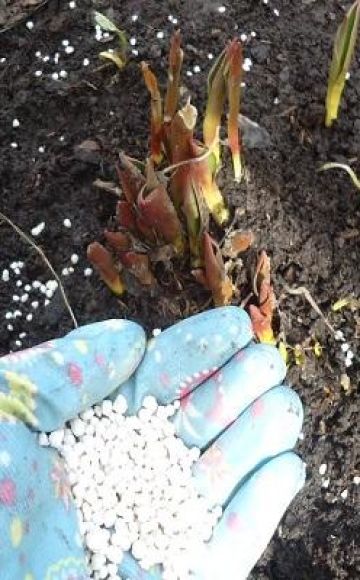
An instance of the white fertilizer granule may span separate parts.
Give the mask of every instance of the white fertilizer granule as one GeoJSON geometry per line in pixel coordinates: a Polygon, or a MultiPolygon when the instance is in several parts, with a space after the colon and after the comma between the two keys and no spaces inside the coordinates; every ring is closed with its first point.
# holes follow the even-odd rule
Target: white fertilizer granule
{"type": "Polygon", "coordinates": [[[39,437],[40,444],[54,446],[64,458],[78,514],[80,532],[83,538],[91,578],[113,580],[120,578],[117,570],[125,552],[130,551],[145,571],[158,564],[163,565],[163,580],[188,580],[191,576],[192,562],[201,556],[222,512],[221,507],[212,505],[198,494],[191,467],[201,454],[198,448],[188,448],[175,434],[173,425],[169,420],[178,407],[178,403],[161,408],[152,396],[145,397],[143,405],[136,416],[125,416],[127,405],[125,398],[120,394],[114,402],[107,400],[84,412],[70,422],[68,428],[60,429],[49,434],[42,433],[39,437]]]}

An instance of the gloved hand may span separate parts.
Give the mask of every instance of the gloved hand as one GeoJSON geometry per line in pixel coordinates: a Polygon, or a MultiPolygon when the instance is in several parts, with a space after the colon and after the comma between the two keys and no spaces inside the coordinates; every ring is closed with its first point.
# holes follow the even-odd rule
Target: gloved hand
{"type": "MultiPolygon", "coordinates": [[[[283,513],[304,482],[305,472],[303,463],[291,450],[297,441],[303,418],[301,401],[289,387],[279,386],[285,375],[285,366],[275,347],[252,343],[251,324],[245,312],[237,307],[226,307],[206,312],[183,321],[147,342],[140,326],[124,320],[110,320],[79,328],[65,337],[0,359],[0,580],[84,580],[88,578],[71,492],[61,459],[54,449],[38,447],[36,431],[53,431],[93,404],[120,391],[127,397],[130,412],[137,411],[145,394],[153,394],[161,404],[181,397],[181,406],[174,418],[177,433],[189,445],[195,445],[204,449],[195,469],[199,489],[226,508],[209,544],[209,557],[199,562],[195,571],[195,580],[240,580],[246,577],[267,545],[283,513]]],[[[133,580],[161,578],[160,571],[144,572],[128,553],[121,564],[120,576],[133,580]]]]}

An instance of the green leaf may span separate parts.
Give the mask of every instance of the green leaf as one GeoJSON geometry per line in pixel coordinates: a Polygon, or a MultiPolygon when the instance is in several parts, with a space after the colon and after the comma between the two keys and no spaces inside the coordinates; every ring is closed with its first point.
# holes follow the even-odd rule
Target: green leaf
{"type": "Polygon", "coordinates": [[[353,57],[359,25],[360,11],[360,1],[356,0],[347,13],[337,31],[334,43],[332,59],[329,71],[328,85],[326,101],[326,115],[325,124],[329,127],[338,116],[338,112],[345,83],[347,74],[353,57]]]}
{"type": "Polygon", "coordinates": [[[120,70],[125,66],[125,62],[126,62],[123,56],[124,55],[121,55],[119,51],[110,52],[108,51],[104,51],[100,53],[99,52],[99,57],[104,59],[111,60],[120,70]]]}
{"type": "Polygon", "coordinates": [[[115,33],[118,37],[120,45],[124,50],[127,45],[126,34],[118,28],[112,21],[100,12],[94,11],[94,19],[96,24],[106,31],[115,33]]]}
{"type": "Polygon", "coordinates": [[[345,17],[336,34],[333,53],[333,60],[330,69],[330,76],[334,79],[341,75],[347,73],[352,59],[355,47],[359,23],[360,7],[359,0],[356,0],[349,10],[345,17]]]}

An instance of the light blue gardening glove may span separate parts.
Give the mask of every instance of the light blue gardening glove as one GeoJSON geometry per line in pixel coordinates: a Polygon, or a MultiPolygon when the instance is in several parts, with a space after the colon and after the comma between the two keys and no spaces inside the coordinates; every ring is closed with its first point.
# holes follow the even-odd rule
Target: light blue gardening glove
{"type": "MultiPolygon", "coordinates": [[[[96,402],[120,392],[127,397],[130,412],[136,411],[145,395],[152,394],[163,404],[181,397],[181,406],[174,418],[177,433],[189,445],[197,445],[204,450],[194,469],[199,490],[224,507],[224,513],[208,545],[208,557],[195,564],[194,575],[195,580],[240,580],[246,577],[267,545],[282,515],[305,480],[304,464],[291,450],[297,442],[303,419],[301,401],[291,389],[279,385],[285,377],[285,366],[276,348],[252,343],[251,323],[245,312],[237,307],[226,307],[206,312],[188,319],[166,330],[147,344],[143,330],[134,323],[118,320],[97,323],[77,329],[65,337],[0,359],[0,580],[86,580],[88,576],[70,489],[61,459],[54,449],[38,447],[36,430],[53,431],[96,402]]],[[[120,575],[131,580],[161,579],[161,571],[143,572],[128,553],[121,564],[120,575]]]]}

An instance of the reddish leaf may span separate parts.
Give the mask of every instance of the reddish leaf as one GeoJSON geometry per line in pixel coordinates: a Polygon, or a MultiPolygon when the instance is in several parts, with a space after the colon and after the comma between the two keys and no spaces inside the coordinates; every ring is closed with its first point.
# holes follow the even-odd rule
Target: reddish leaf
{"type": "Polygon", "coordinates": [[[94,242],[87,247],[87,256],[89,260],[96,269],[103,280],[112,291],[117,295],[122,295],[125,290],[125,287],[115,266],[112,256],[108,250],[98,242],[94,242]]]}
{"type": "Polygon", "coordinates": [[[262,251],[259,257],[253,282],[254,292],[258,298],[258,306],[254,305],[250,307],[250,311],[253,322],[254,330],[255,334],[261,342],[268,342],[272,343],[275,341],[272,329],[273,314],[276,306],[276,300],[274,291],[271,282],[271,267],[270,260],[265,251],[262,251]]]}
{"type": "Polygon", "coordinates": [[[131,243],[128,235],[122,232],[113,232],[108,230],[104,230],[104,235],[106,239],[113,249],[118,252],[128,251],[130,247],[131,243]]]}
{"type": "Polygon", "coordinates": [[[120,255],[120,260],[123,265],[127,269],[144,285],[148,286],[152,286],[156,285],[156,281],[151,271],[150,267],[150,263],[149,259],[147,255],[134,252],[125,252],[120,255]]]}
{"type": "Polygon", "coordinates": [[[259,297],[261,286],[264,280],[270,285],[270,275],[271,267],[270,260],[265,251],[263,249],[259,256],[256,267],[253,282],[253,287],[255,295],[259,297]]]}
{"type": "Polygon", "coordinates": [[[138,206],[140,214],[147,225],[155,230],[159,237],[164,239],[167,243],[172,243],[179,253],[183,252],[184,246],[181,224],[173,204],[169,196],[165,187],[157,178],[152,165],[148,163],[148,169],[149,192],[145,187],[140,193],[138,197],[138,206]]]}
{"type": "Polygon", "coordinates": [[[233,285],[226,273],[224,264],[219,247],[207,232],[203,233],[203,246],[204,268],[207,286],[211,291],[213,296],[215,306],[222,306],[230,303],[233,293],[233,285]]]}
{"type": "Polygon", "coordinates": [[[205,273],[203,269],[193,269],[191,273],[198,283],[205,287],[207,290],[211,290],[210,289],[208,286],[208,285],[205,273]]]}
{"type": "Polygon", "coordinates": [[[118,201],[116,208],[116,216],[118,224],[122,227],[131,231],[136,231],[136,223],[135,214],[132,206],[129,202],[125,201],[118,201]]]}
{"type": "Polygon", "coordinates": [[[136,227],[138,231],[143,236],[147,242],[155,243],[157,240],[156,232],[155,232],[154,228],[149,227],[148,225],[138,211],[136,218],[136,227]]]}
{"type": "Polygon", "coordinates": [[[135,203],[139,192],[146,182],[144,175],[140,171],[125,154],[121,153],[119,155],[119,163],[116,167],[123,193],[126,199],[130,203],[135,203]]]}
{"type": "Polygon", "coordinates": [[[162,100],[158,85],[157,79],[145,62],[141,62],[141,68],[146,86],[151,96],[151,155],[154,162],[158,164],[162,159],[162,129],[163,123],[162,100]]]}
{"type": "Polygon", "coordinates": [[[183,59],[183,52],[181,48],[181,39],[180,32],[178,29],[172,36],[170,43],[169,59],[168,80],[167,91],[165,99],[164,112],[164,122],[169,123],[176,113],[179,97],[180,76],[183,59]]]}
{"type": "Polygon", "coordinates": [[[271,344],[275,344],[276,342],[272,328],[271,318],[270,320],[266,315],[264,315],[261,311],[256,305],[250,305],[249,309],[254,333],[260,342],[265,343],[271,344]]]}
{"type": "Polygon", "coordinates": [[[276,299],[274,291],[272,285],[263,280],[260,291],[259,298],[259,307],[262,313],[271,321],[273,316],[274,311],[276,306],[276,299]]]}

